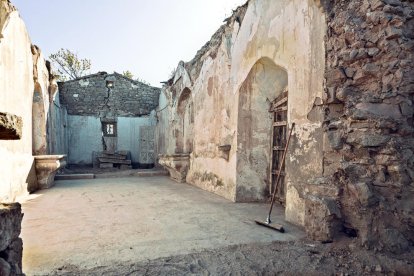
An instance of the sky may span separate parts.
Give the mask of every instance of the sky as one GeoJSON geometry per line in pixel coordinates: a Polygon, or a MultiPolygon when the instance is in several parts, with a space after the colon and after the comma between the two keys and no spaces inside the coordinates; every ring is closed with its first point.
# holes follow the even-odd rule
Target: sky
{"type": "Polygon", "coordinates": [[[91,74],[101,71],[122,73],[127,70],[131,71],[135,78],[140,78],[159,88],[162,81],[166,81],[180,60],[187,61],[191,60],[199,49],[207,42],[218,28],[222,25],[225,18],[231,15],[232,10],[246,2],[246,0],[96,0],[74,0],[68,1],[58,0],[12,0],[13,4],[18,8],[27,28],[33,44],[38,45],[46,57],[62,48],[68,49],[78,54],[79,58],[89,58],[92,63],[91,74]]]}

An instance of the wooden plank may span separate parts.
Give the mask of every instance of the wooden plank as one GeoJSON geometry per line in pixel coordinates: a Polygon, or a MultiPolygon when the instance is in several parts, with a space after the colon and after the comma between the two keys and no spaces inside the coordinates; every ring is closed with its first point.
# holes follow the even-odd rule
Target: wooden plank
{"type": "Polygon", "coordinates": [[[273,109],[272,111],[275,112],[280,112],[287,111],[288,107],[286,106],[282,106],[284,107],[278,107],[273,109]]]}
{"type": "Polygon", "coordinates": [[[279,122],[274,122],[273,125],[274,127],[285,126],[287,125],[287,121],[281,121],[279,122]]]}
{"type": "MultiPolygon", "coordinates": [[[[274,170],[273,169],[272,174],[275,175],[279,174],[279,170],[274,170]]],[[[285,173],[283,172],[279,175],[284,176],[285,176],[285,173]]]]}
{"type": "Polygon", "coordinates": [[[274,107],[278,107],[287,102],[288,101],[288,97],[285,97],[283,98],[277,102],[273,104],[274,107]]]}

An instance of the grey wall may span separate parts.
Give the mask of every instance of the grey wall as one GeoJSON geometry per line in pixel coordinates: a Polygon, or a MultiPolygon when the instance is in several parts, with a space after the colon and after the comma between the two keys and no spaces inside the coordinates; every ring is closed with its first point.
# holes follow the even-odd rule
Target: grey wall
{"type": "Polygon", "coordinates": [[[68,164],[92,164],[92,151],[102,151],[102,146],[101,123],[99,117],[85,116],[78,116],[68,115],[68,124],[67,128],[68,134],[68,144],[69,148],[68,155],[68,164]]]}
{"type": "Polygon", "coordinates": [[[57,95],[51,104],[49,108],[48,121],[48,150],[49,154],[68,154],[68,146],[67,127],[68,123],[67,112],[66,108],[64,106],[60,105],[59,96],[57,95]]]}
{"type": "Polygon", "coordinates": [[[160,88],[152,87],[137,81],[132,80],[117,73],[112,74],[108,74],[104,72],[82,77],[74,80],[59,83],[60,99],[62,105],[66,106],[69,115],[86,115],[103,117],[108,114],[115,116],[134,117],[147,115],[158,106],[158,101],[160,88]],[[114,85],[109,92],[106,86],[107,81],[113,81],[114,85]]]}
{"type": "Polygon", "coordinates": [[[140,132],[139,128],[142,126],[146,126],[155,125],[152,120],[150,116],[134,118],[128,117],[118,117],[118,150],[129,150],[131,153],[131,158],[132,162],[137,163],[139,159],[140,145],[140,132]]]}
{"type": "MultiPolygon", "coordinates": [[[[92,164],[92,151],[103,151],[102,142],[101,123],[100,118],[91,116],[68,115],[68,139],[69,147],[68,158],[69,164],[92,164]]],[[[117,117],[118,150],[127,150],[131,152],[131,158],[133,162],[138,162],[139,152],[139,141],[140,137],[139,126],[146,126],[155,125],[153,116],[149,115],[150,116],[136,117],[117,117]]]]}

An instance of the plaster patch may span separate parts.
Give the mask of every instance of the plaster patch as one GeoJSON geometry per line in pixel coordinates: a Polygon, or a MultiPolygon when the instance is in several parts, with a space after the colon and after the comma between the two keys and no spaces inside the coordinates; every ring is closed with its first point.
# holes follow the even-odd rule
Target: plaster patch
{"type": "Polygon", "coordinates": [[[79,79],[79,83],[81,87],[88,87],[90,83],[89,84],[89,80],[85,80],[81,79],[80,81],[79,79]]]}

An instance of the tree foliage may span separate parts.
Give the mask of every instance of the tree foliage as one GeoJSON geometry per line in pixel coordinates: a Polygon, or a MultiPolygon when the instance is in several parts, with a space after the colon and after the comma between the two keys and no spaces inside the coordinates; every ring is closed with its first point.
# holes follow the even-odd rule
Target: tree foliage
{"type": "Polygon", "coordinates": [[[124,71],[123,71],[122,75],[128,78],[133,79],[134,75],[128,70],[124,71]]]}
{"type": "Polygon", "coordinates": [[[54,66],[52,67],[56,68],[57,72],[54,72],[58,80],[63,81],[70,79],[75,79],[83,76],[87,74],[91,67],[91,61],[88,59],[80,59],[77,54],[67,49],[61,48],[58,52],[49,56],[54,66]]]}
{"type": "Polygon", "coordinates": [[[124,71],[123,71],[122,75],[128,78],[132,79],[136,81],[138,81],[149,86],[150,86],[150,83],[138,77],[134,79],[134,75],[128,70],[124,71]]]}

